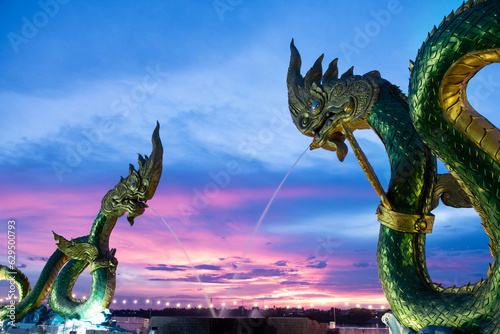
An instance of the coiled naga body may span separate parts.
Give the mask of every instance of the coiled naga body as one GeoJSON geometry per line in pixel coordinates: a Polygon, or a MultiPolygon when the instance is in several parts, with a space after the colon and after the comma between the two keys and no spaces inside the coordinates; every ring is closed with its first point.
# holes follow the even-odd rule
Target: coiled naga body
{"type": "Polygon", "coordinates": [[[471,107],[467,101],[466,92],[467,83],[481,68],[494,62],[500,62],[500,1],[469,1],[445,18],[438,28],[434,28],[419,50],[415,61],[410,68],[409,97],[404,96],[398,88],[373,71],[361,76],[353,74],[352,68],[338,78],[337,60],[332,61],[323,75],[321,65],[322,55],[303,78],[300,73],[300,56],[292,41],[291,58],[287,79],[289,106],[294,123],[303,134],[314,137],[311,149],[320,147],[336,152],[341,161],[347,153],[345,138],[349,140],[357,157],[382,200],[377,210],[378,219],[381,224],[377,252],[379,276],[384,292],[392,310],[401,324],[415,331],[431,325],[445,327],[456,333],[500,333],[500,264],[498,260],[500,231],[500,131],[471,107]],[[446,288],[432,282],[426,267],[425,246],[426,234],[431,232],[434,218],[431,212],[438,204],[440,197],[444,204],[456,207],[474,207],[481,217],[484,228],[490,239],[490,250],[494,260],[488,271],[488,278],[467,286],[446,288]],[[384,143],[390,162],[391,178],[386,192],[381,186],[351,133],[356,129],[373,129],[384,143]],[[450,174],[436,175],[436,155],[449,167],[450,174]]]}
{"type": "Polygon", "coordinates": [[[115,257],[115,249],[109,249],[109,238],[118,218],[128,212],[127,220],[133,226],[134,218],[142,214],[147,206],[145,202],[153,197],[161,176],[163,148],[159,135],[159,123],[152,135],[153,150],[150,157],[139,155],[139,170],[135,170],[132,164],[129,168],[129,175],[125,178],[121,178],[120,182],[103,197],[100,210],[93,224],[89,235],[74,239],[68,240],[54,233],[54,239],[58,242],[57,249],[51,256],[44,267],[37,281],[32,290],[27,279],[17,268],[0,266],[0,279],[6,279],[13,280],[18,288],[19,296],[19,302],[15,306],[10,304],[4,305],[0,310],[0,319],[8,319],[19,321],[29,312],[38,309],[49,293],[49,304],[53,312],[67,319],[89,319],[101,312],[111,304],[115,290],[117,261],[115,257]],[[87,299],[83,300],[74,299],[72,295],[73,287],[78,277],[89,266],[92,277],[92,284],[90,294],[87,299]]]}

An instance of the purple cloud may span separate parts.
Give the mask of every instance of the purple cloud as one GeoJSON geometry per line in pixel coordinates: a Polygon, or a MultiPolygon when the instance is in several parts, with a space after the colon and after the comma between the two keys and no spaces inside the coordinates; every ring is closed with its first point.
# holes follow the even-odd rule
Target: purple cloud
{"type": "Polygon", "coordinates": [[[219,266],[203,264],[204,265],[199,265],[195,266],[195,269],[206,270],[221,270],[221,266],[219,266]]]}
{"type": "Polygon", "coordinates": [[[274,265],[279,266],[287,266],[287,262],[289,261],[286,260],[282,260],[275,262],[274,265]]]}
{"type": "Polygon", "coordinates": [[[153,271],[185,271],[191,269],[189,266],[179,265],[170,265],[160,264],[156,266],[151,266],[145,267],[145,269],[153,271]]]}
{"type": "Polygon", "coordinates": [[[353,263],[353,266],[360,268],[368,268],[370,264],[366,262],[360,262],[358,263],[353,263]]]}
{"type": "Polygon", "coordinates": [[[322,269],[327,267],[327,265],[326,261],[317,261],[317,263],[315,264],[307,265],[307,267],[311,268],[322,269]]]}

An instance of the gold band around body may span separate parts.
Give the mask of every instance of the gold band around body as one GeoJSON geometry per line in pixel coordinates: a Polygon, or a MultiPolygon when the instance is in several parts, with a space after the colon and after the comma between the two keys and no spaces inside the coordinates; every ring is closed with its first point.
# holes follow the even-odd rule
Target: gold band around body
{"type": "Polygon", "coordinates": [[[434,222],[434,215],[419,215],[402,213],[387,209],[383,204],[380,204],[377,209],[376,215],[377,213],[378,220],[381,224],[392,229],[400,232],[411,233],[432,233],[432,230],[434,222]]]}

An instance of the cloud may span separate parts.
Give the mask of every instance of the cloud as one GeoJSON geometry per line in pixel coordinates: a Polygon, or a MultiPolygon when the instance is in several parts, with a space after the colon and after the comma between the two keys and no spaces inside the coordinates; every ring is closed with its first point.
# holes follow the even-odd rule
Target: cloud
{"type": "Polygon", "coordinates": [[[27,260],[32,261],[41,261],[46,262],[50,259],[47,257],[35,257],[31,256],[27,258],[27,260]]]}
{"type": "Polygon", "coordinates": [[[353,267],[354,266],[358,268],[367,268],[371,265],[370,264],[365,262],[361,262],[359,263],[353,263],[353,267]]]}
{"type": "Polygon", "coordinates": [[[221,270],[221,266],[209,265],[206,264],[202,265],[198,265],[194,266],[195,269],[206,270],[214,270],[216,271],[221,270]]]}
{"type": "MultiPolygon", "coordinates": [[[[187,277],[171,278],[151,278],[148,280],[152,281],[181,282],[198,282],[198,278],[195,276],[185,276],[187,277]]],[[[201,282],[210,283],[226,283],[225,278],[224,276],[210,275],[200,275],[198,276],[201,282]]]]}
{"type": "Polygon", "coordinates": [[[182,265],[170,265],[160,264],[156,266],[151,266],[145,267],[145,269],[153,271],[184,271],[192,269],[188,266],[182,265]]]}
{"type": "Polygon", "coordinates": [[[251,275],[255,275],[256,277],[260,276],[260,277],[279,276],[281,276],[282,272],[280,270],[276,269],[253,269],[251,273],[251,275]]]}
{"type": "Polygon", "coordinates": [[[274,265],[279,266],[287,266],[288,261],[286,260],[281,260],[276,262],[275,261],[274,265]]]}
{"type": "MultiPolygon", "coordinates": [[[[189,266],[183,265],[175,265],[157,264],[159,265],[145,267],[145,269],[153,271],[167,271],[171,272],[178,271],[188,271],[193,269],[189,266]]],[[[222,267],[220,266],[206,264],[203,264],[199,265],[195,265],[194,268],[200,270],[208,270],[217,271],[222,270],[222,267]]]]}
{"type": "Polygon", "coordinates": [[[313,283],[307,282],[291,281],[282,281],[281,280],[280,285],[300,285],[304,286],[313,285],[313,283]]]}
{"type": "Polygon", "coordinates": [[[327,265],[326,261],[317,261],[317,263],[311,265],[307,265],[307,267],[319,269],[322,269],[327,267],[327,265]]]}

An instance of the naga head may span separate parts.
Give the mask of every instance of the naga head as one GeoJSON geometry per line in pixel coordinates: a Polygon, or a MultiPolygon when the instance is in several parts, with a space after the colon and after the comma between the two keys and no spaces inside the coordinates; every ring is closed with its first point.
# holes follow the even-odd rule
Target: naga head
{"type": "Polygon", "coordinates": [[[324,74],[322,72],[322,54],[303,78],[300,73],[301,63],[300,55],[292,40],[291,45],[291,56],[287,79],[289,108],[294,123],[303,134],[315,138],[309,148],[313,149],[321,147],[331,151],[336,151],[340,162],[344,159],[347,153],[347,147],[345,143],[346,136],[342,129],[342,121],[352,130],[369,128],[366,120],[378,97],[379,87],[376,81],[381,77],[377,71],[370,72],[362,76],[353,75],[353,66],[338,78],[337,58],[333,60],[324,74]]]}
{"type": "Polygon", "coordinates": [[[122,177],[119,183],[102,198],[101,205],[101,210],[107,217],[119,217],[128,212],[127,219],[132,226],[134,222],[134,218],[142,214],[147,206],[145,202],[153,197],[161,177],[163,148],[159,135],[159,130],[160,126],[158,122],[152,136],[152,144],[153,148],[150,157],[138,154],[139,169],[135,170],[134,166],[130,163],[129,170],[129,175],[125,178],[122,177]]]}

